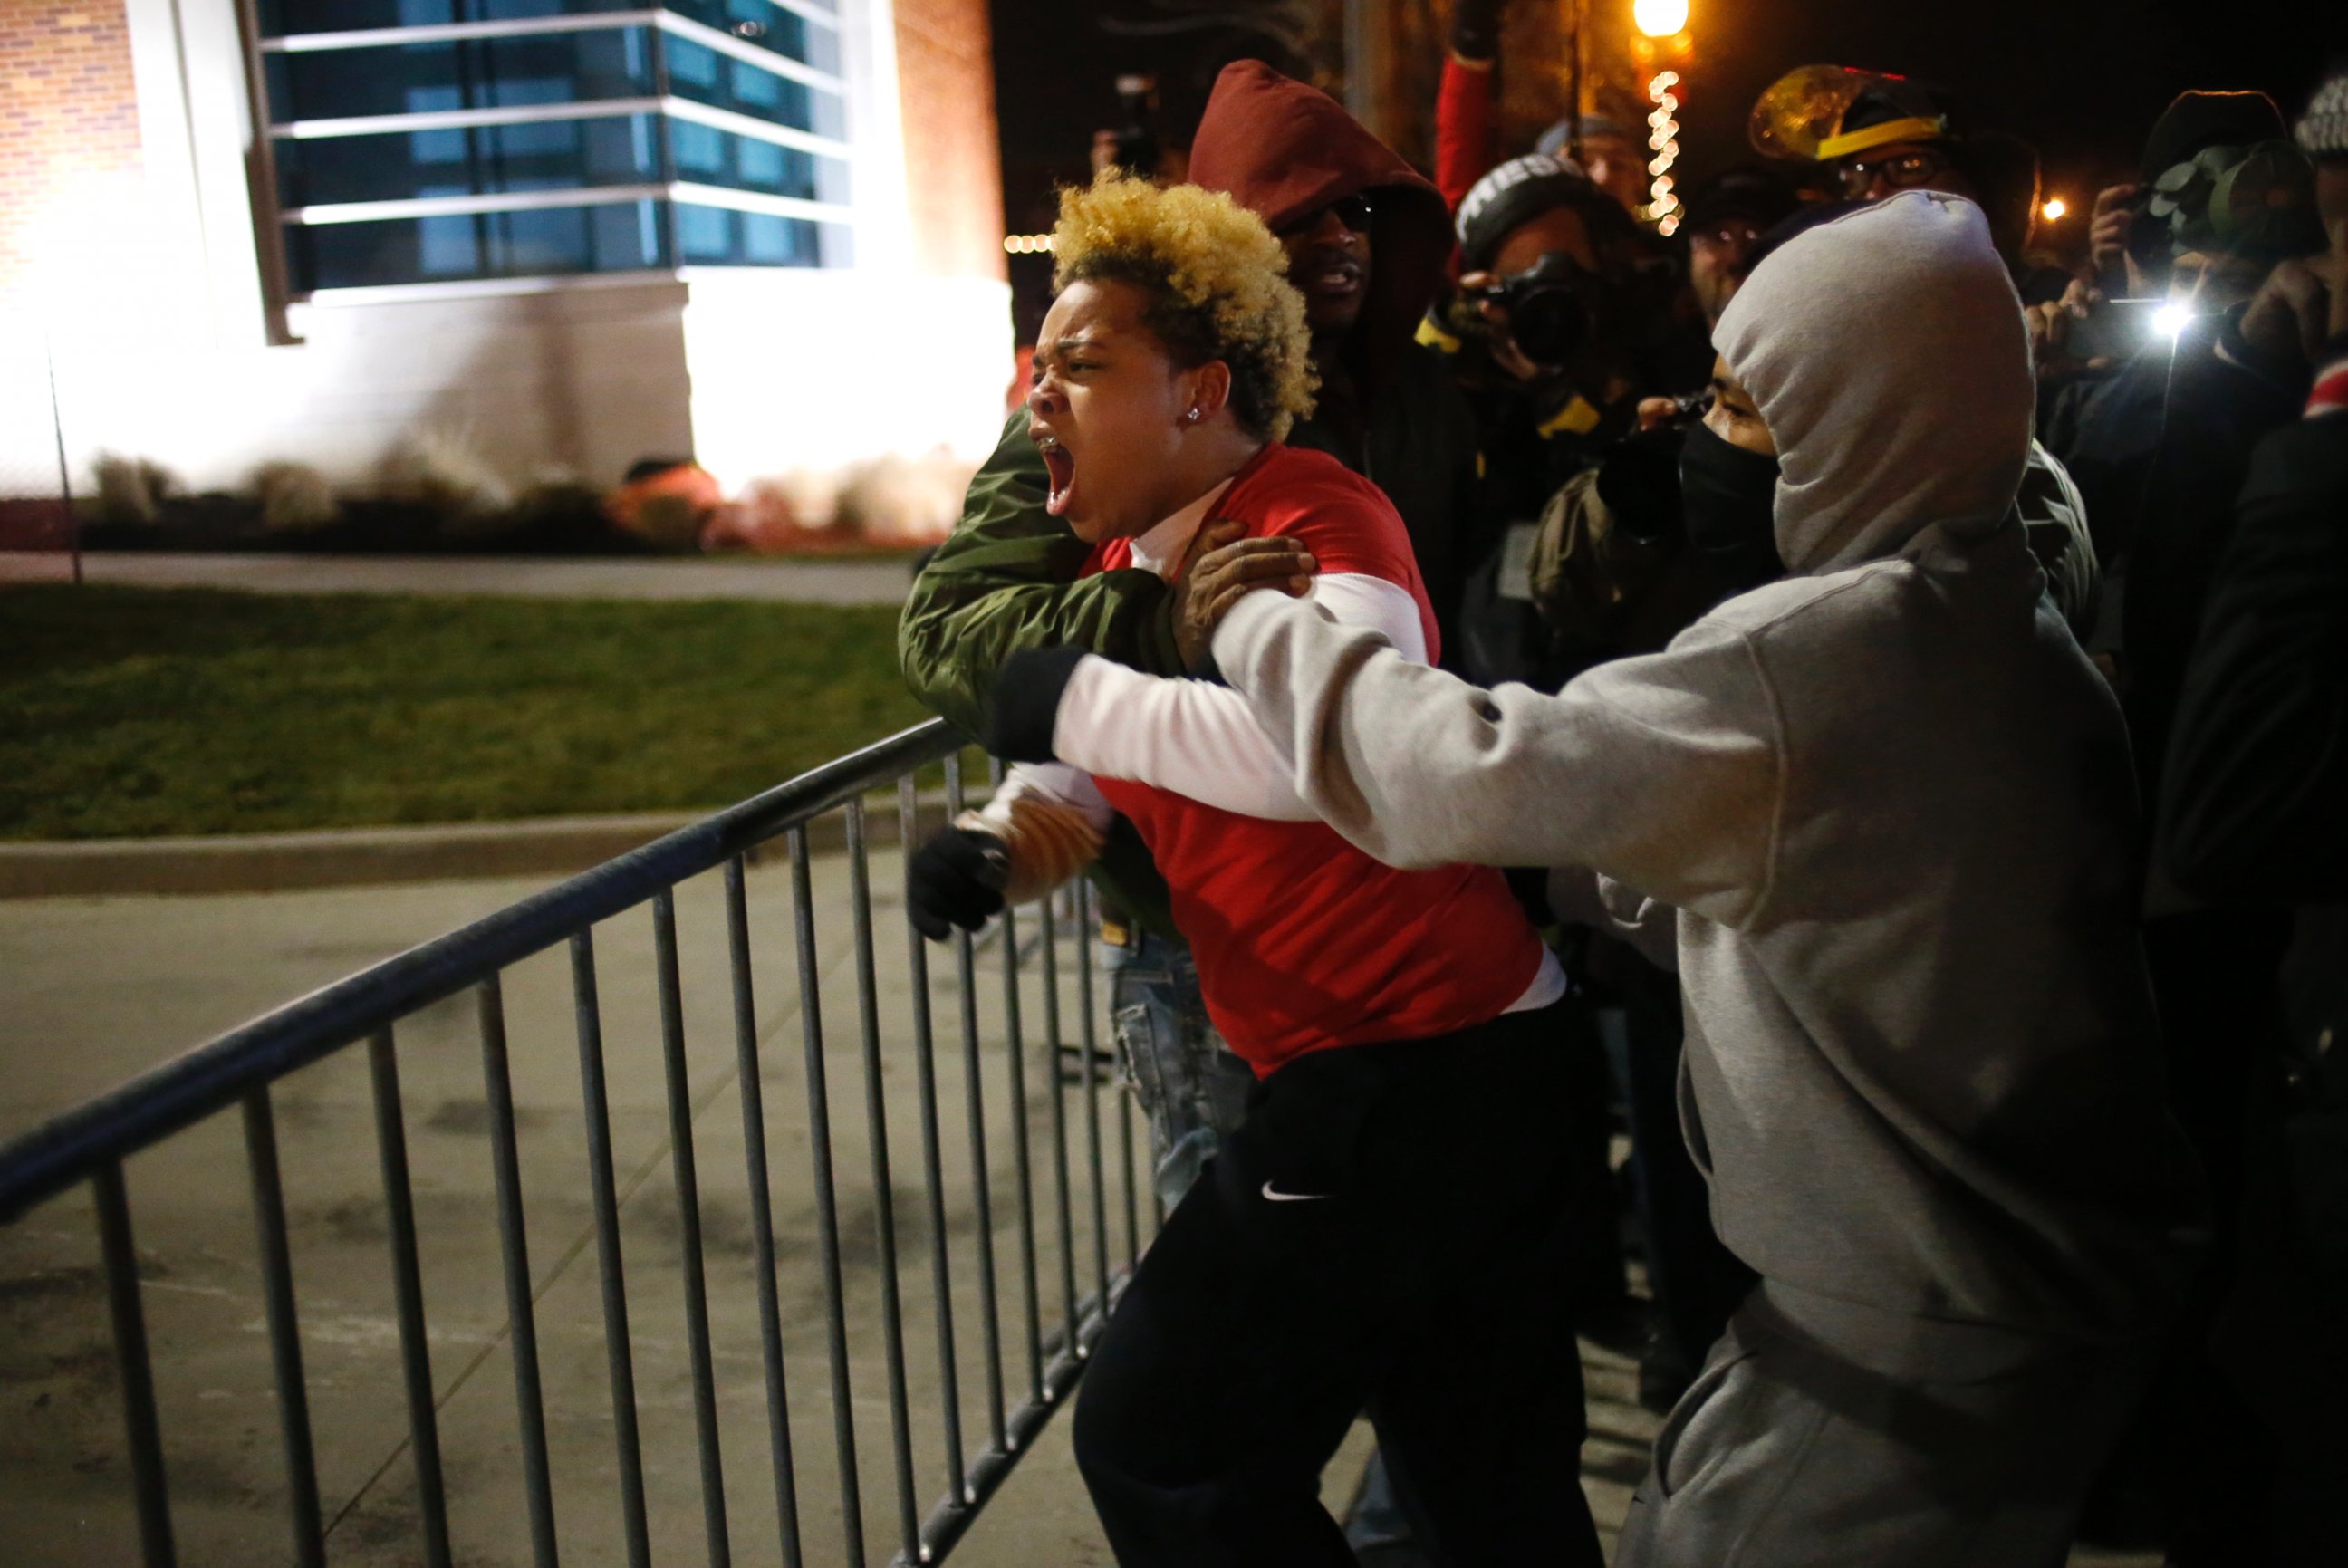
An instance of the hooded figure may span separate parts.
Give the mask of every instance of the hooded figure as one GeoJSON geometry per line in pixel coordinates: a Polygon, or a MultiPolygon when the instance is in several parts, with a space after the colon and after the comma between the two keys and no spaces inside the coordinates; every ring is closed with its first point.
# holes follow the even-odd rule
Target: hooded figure
{"type": "MultiPolygon", "coordinates": [[[[1439,355],[1416,342],[1418,326],[1443,280],[1452,244],[1451,222],[1442,194],[1326,94],[1251,59],[1223,69],[1192,145],[1191,182],[1227,192],[1284,238],[1353,198],[1365,199],[1369,220],[1366,284],[1351,325],[1333,334],[1315,324],[1314,358],[1323,380],[1315,411],[1290,432],[1289,444],[1326,452],[1378,484],[1404,518],[1447,649],[1453,645],[1464,576],[1487,543],[1477,520],[1477,445],[1473,421],[1439,355]]],[[[1309,313],[1321,313],[1314,279],[1292,268],[1292,280],[1306,294],[1309,313]]]]}
{"type": "Polygon", "coordinates": [[[1218,665],[1293,762],[1298,794],[1347,838],[1397,866],[1455,861],[1587,868],[1628,924],[1673,922],[1688,1018],[1682,1115],[1724,1242],[1764,1278],[1656,1443],[1656,1467],[1623,1533],[1622,1563],[1749,1562],[2011,1563],[2060,1562],[2080,1495],[2122,1420],[2202,1216],[2198,1173],[2164,1105],[2156,1028],[2137,937],[2127,738],[2111,693],[2051,606],[2011,508],[2029,449],[2033,383],[2020,308],[1979,210],[1962,199],[1915,191],[1857,211],[1788,241],[1756,268],[1714,337],[1776,444],[1780,477],[1756,488],[1788,576],[1724,603],[1657,655],[1599,665],[1551,697],[1519,686],[1479,692],[1275,593],[1243,596],[1214,637],[1218,665]]]}

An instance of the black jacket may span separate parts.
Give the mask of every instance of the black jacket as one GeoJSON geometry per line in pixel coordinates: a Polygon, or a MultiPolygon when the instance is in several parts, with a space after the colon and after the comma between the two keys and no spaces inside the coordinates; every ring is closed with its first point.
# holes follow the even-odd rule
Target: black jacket
{"type": "Polygon", "coordinates": [[[2284,977],[2284,1006],[2296,1053],[2312,1061],[2326,1033],[2348,1048],[2348,414],[2292,423],[2259,445],[2209,599],[2208,614],[2182,686],[2168,760],[2162,815],[2164,860],[2179,887],[2214,903],[2299,906],[2298,930],[2284,977]]]}
{"type": "Polygon", "coordinates": [[[2108,578],[2118,578],[2122,601],[2118,624],[2122,698],[2147,799],[2154,799],[2184,670],[2253,450],[2262,437],[2296,418],[2307,390],[2305,368],[2272,366],[2243,342],[2230,317],[2184,333],[2174,346],[2145,351],[2106,382],[2073,387],[2050,416],[2044,442],[2067,467],[2084,499],[2096,551],[2108,578]]]}

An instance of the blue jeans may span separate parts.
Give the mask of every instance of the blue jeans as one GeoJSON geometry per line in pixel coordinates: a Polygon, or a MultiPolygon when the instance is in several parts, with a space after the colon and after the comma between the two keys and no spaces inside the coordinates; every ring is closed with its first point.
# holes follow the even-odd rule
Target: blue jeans
{"type": "Polygon", "coordinates": [[[1114,1025],[1123,1071],[1149,1123],[1155,1189],[1165,1208],[1172,1210],[1226,1138],[1244,1120],[1248,1093],[1256,1082],[1251,1068],[1228,1050],[1205,1012],[1194,961],[1187,948],[1132,927],[1127,944],[1104,944],[1114,1025]]]}

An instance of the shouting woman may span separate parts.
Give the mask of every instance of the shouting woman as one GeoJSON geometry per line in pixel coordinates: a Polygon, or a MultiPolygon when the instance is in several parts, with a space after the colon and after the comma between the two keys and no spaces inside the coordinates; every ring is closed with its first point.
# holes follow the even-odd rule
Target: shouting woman
{"type": "MultiPolygon", "coordinates": [[[[1558,1138],[1561,975],[1496,871],[1456,865],[1401,872],[1380,864],[1319,821],[1288,785],[1282,759],[1236,694],[1210,681],[1158,679],[1069,648],[1014,659],[996,687],[994,749],[1020,765],[991,804],[929,842],[910,869],[914,918],[936,936],[1080,871],[1117,813],[1137,828],[1167,879],[1214,1025],[1258,1077],[1245,1121],[1166,1221],[1093,1356],[1075,1419],[1077,1458],[1120,1563],[1303,1567],[1354,1561],[1318,1495],[1320,1471],[1365,1408],[1423,1545],[1445,1564],[1599,1563],[1599,1548],[1575,1480],[1584,1427],[1577,1349],[1558,1305],[1568,1205],[1558,1138]]],[[[1437,654],[1435,622],[1401,520],[1380,490],[1332,459],[1281,444],[1313,392],[1303,311],[1273,235],[1225,195],[1113,179],[1064,195],[1056,241],[1057,299],[1039,335],[1030,426],[1051,475],[1050,510],[1094,550],[1087,570],[1179,573],[1205,532],[1294,538],[1318,570],[1290,587],[1424,662],[1437,654]]]]}

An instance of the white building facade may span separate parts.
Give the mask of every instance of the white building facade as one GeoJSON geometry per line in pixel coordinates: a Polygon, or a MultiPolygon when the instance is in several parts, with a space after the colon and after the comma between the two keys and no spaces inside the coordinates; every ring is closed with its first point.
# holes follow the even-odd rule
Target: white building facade
{"type": "MultiPolygon", "coordinates": [[[[108,452],[159,461],[197,489],[236,489],[259,464],[292,459],[357,486],[403,444],[426,437],[461,442],[515,480],[556,473],[608,484],[639,457],[695,455],[727,485],[891,454],[981,457],[996,437],[1012,356],[984,5],[975,0],[675,0],[650,8],[602,0],[109,0],[123,6],[136,95],[138,167],[61,178],[33,210],[0,212],[18,231],[2,354],[16,362],[0,402],[30,403],[36,357],[48,369],[69,464],[108,452]]],[[[7,443],[51,438],[26,408],[0,407],[7,443]]]]}

